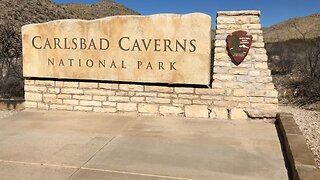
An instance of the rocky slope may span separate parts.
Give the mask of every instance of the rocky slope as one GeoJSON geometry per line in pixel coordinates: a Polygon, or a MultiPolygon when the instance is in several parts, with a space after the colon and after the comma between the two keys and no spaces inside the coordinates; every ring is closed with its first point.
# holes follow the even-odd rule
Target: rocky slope
{"type": "Polygon", "coordinates": [[[14,25],[18,30],[23,25],[32,23],[36,23],[45,22],[58,19],[94,19],[103,17],[108,16],[117,15],[134,14],[138,14],[138,13],[112,1],[102,1],[96,4],[56,4],[49,0],[0,0],[0,23],[5,24],[9,23],[14,25]]]}
{"type": "Polygon", "coordinates": [[[57,19],[74,18],[77,16],[70,11],[58,5],[53,3],[49,0],[1,0],[0,3],[1,8],[0,15],[0,23],[7,24],[9,23],[13,25],[18,29],[23,25],[31,23],[35,23],[44,22],[57,19]]]}
{"type": "Polygon", "coordinates": [[[61,4],[60,6],[74,13],[78,19],[95,19],[108,16],[121,15],[136,15],[140,14],[122,5],[116,3],[112,1],[105,1],[107,0],[99,2],[100,3],[90,5],[86,4],[61,4]]]}
{"type": "Polygon", "coordinates": [[[293,18],[283,22],[274,25],[268,28],[264,28],[264,38],[266,43],[269,43],[285,41],[292,39],[302,38],[302,33],[306,38],[310,39],[315,38],[320,36],[320,14],[314,14],[309,16],[297,18],[293,18]]]}

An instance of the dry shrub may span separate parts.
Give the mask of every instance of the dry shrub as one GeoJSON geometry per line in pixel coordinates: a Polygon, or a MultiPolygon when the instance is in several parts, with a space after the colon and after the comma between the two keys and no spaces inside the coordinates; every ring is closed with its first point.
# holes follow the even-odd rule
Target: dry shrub
{"type": "Polygon", "coordinates": [[[14,26],[9,23],[5,23],[0,25],[0,97],[5,98],[10,98],[23,97],[24,92],[23,88],[23,84],[21,54],[22,48],[21,41],[21,37],[19,33],[14,28],[14,26]]]}

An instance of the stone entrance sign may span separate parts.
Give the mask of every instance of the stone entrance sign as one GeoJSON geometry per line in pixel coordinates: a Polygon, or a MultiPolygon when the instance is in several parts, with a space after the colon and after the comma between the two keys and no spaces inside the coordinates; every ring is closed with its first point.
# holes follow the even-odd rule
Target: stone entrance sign
{"type": "Polygon", "coordinates": [[[199,13],[183,15],[166,14],[147,16],[121,16],[109,17],[91,21],[79,20],[59,20],[46,23],[26,25],[22,28],[23,42],[23,60],[24,58],[23,71],[24,77],[36,77],[66,79],[82,79],[139,82],[190,84],[202,84],[209,85],[210,79],[211,17],[207,15],[199,13]]]}
{"type": "Polygon", "coordinates": [[[268,58],[264,47],[263,34],[260,23],[260,11],[218,11],[217,16],[217,26],[214,49],[214,61],[210,63],[210,46],[211,18],[204,14],[171,15],[133,16],[116,16],[92,21],[72,20],[64,20],[24,26],[22,30],[23,36],[23,53],[25,84],[25,108],[30,109],[79,111],[105,113],[132,112],[143,115],[177,116],[240,120],[244,120],[248,118],[273,119],[276,114],[278,101],[271,74],[267,64],[268,58]],[[209,79],[213,80],[210,87],[196,86],[183,84],[209,84],[209,79]],[[181,83],[184,85],[167,85],[159,83],[181,83]],[[239,58],[244,59],[241,64],[233,63],[239,58]],[[136,83],[129,82],[155,82],[160,84],[136,83]],[[232,59],[228,50],[232,51],[236,59],[232,59]],[[89,81],[85,79],[96,79],[99,81],[89,81]],[[232,41],[227,42],[228,34],[232,41]],[[210,70],[213,74],[210,79],[210,70]],[[117,82],[100,81],[109,80],[117,82]]]}

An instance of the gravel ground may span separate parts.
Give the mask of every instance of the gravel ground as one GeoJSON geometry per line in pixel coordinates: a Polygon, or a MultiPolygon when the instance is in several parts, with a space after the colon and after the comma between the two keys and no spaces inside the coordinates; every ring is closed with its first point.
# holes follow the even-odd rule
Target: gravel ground
{"type": "Polygon", "coordinates": [[[294,118],[299,127],[307,141],[307,145],[309,146],[311,150],[314,155],[318,168],[320,168],[320,112],[301,109],[296,107],[284,106],[280,106],[280,110],[283,112],[292,113],[294,116],[294,118]]]}

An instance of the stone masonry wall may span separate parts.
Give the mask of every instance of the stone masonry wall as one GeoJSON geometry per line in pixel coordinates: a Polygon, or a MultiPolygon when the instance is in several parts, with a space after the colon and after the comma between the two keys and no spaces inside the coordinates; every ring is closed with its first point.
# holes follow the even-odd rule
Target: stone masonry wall
{"type": "Polygon", "coordinates": [[[275,117],[278,103],[277,92],[274,88],[271,75],[267,65],[267,56],[263,41],[263,36],[260,23],[260,11],[240,11],[234,12],[231,11],[227,12],[218,12],[216,33],[213,83],[211,88],[173,87],[119,83],[93,82],[58,80],[43,80],[25,79],[25,105],[26,109],[59,110],[80,111],[113,113],[120,112],[135,112],[140,114],[153,115],[175,116],[216,118],[219,119],[247,119],[248,116],[252,118],[264,118],[275,117]],[[244,30],[253,36],[253,43],[248,55],[242,63],[237,66],[232,63],[226,51],[226,36],[237,30],[244,30]]]}
{"type": "Polygon", "coordinates": [[[274,89],[274,85],[272,81],[271,71],[268,68],[267,62],[268,58],[266,53],[265,46],[263,39],[263,33],[261,29],[260,18],[260,11],[221,11],[217,13],[217,25],[215,45],[214,72],[212,88],[226,89],[223,102],[228,109],[238,108],[237,112],[243,115],[242,111],[245,111],[250,117],[261,117],[271,115],[277,111],[278,99],[278,92],[274,89]],[[237,66],[231,60],[226,49],[226,37],[233,32],[239,30],[243,30],[248,32],[248,35],[253,35],[253,42],[251,47],[247,56],[241,64],[237,66]]]}
{"type": "MultiPolygon", "coordinates": [[[[63,81],[41,80],[25,80],[25,104],[26,108],[30,108],[46,110],[61,110],[80,111],[113,113],[118,112],[136,112],[144,114],[164,115],[194,117],[209,117],[216,118],[215,114],[211,113],[209,105],[213,104],[214,101],[217,100],[217,108],[222,101],[222,96],[227,92],[223,89],[170,87],[142,85],[89,82],[71,82],[63,81]]],[[[217,118],[228,119],[228,114],[227,109],[221,108],[217,118]]]]}

